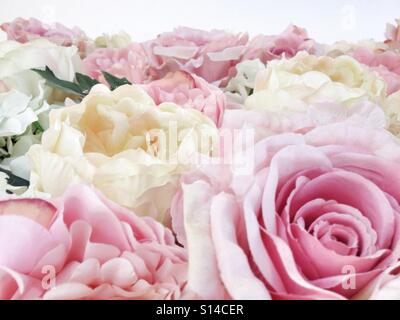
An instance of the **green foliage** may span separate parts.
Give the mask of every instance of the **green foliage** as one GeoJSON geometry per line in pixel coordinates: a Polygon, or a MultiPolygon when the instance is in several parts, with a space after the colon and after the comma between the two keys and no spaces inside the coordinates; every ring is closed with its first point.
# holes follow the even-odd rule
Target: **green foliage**
{"type": "Polygon", "coordinates": [[[78,84],[68,81],[62,80],[56,77],[56,76],[50,68],[46,66],[45,70],[35,69],[31,69],[40,75],[46,80],[49,85],[66,92],[74,94],[82,97],[85,96],[84,92],[78,84]]]}
{"type": "Polygon", "coordinates": [[[111,89],[113,90],[120,86],[127,84],[131,84],[128,79],[124,78],[120,78],[116,77],[108,72],[102,71],[102,73],[105,79],[110,86],[111,89]]]}
{"type": "MultiPolygon", "coordinates": [[[[36,69],[31,69],[44,78],[48,85],[68,93],[76,95],[82,98],[86,96],[94,85],[99,84],[97,80],[90,77],[81,73],[76,73],[74,82],[67,81],[59,79],[47,65],[44,70],[36,69]]],[[[132,84],[125,78],[119,78],[107,72],[103,71],[102,74],[112,90],[113,90],[120,86],[127,84],[132,84]]]]}

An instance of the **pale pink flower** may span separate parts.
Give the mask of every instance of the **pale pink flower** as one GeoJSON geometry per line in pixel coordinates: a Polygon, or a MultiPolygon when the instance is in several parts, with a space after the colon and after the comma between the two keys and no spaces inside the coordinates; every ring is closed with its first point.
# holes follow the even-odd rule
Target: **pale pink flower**
{"type": "Polygon", "coordinates": [[[79,52],[83,53],[89,50],[90,42],[85,33],[78,27],[69,28],[59,23],[55,23],[54,25],[48,25],[34,18],[25,19],[21,18],[15,18],[12,22],[0,24],[0,28],[7,33],[7,37],[9,40],[13,40],[24,43],[40,38],[45,38],[58,45],[65,46],[70,46],[74,45],[79,48],[79,52]]]}
{"type": "Polygon", "coordinates": [[[243,161],[254,166],[247,173],[237,171],[237,166],[207,166],[185,175],[181,182],[181,190],[175,197],[172,209],[175,229],[181,242],[185,243],[189,253],[189,279],[188,286],[203,298],[268,299],[336,299],[352,298],[363,290],[370,292],[369,283],[398,261],[400,254],[400,143],[391,135],[384,130],[356,127],[340,123],[316,128],[302,135],[290,133],[272,136],[255,145],[253,152],[246,152],[243,161]]]}
{"type": "Polygon", "coordinates": [[[170,71],[182,70],[193,73],[203,78],[207,81],[218,85],[230,75],[234,71],[234,67],[240,60],[245,50],[245,47],[248,41],[248,35],[240,33],[236,34],[218,30],[206,31],[184,27],[178,27],[172,32],[161,33],[156,39],[143,43],[151,60],[153,73],[156,78],[160,78],[170,71]]]}
{"type": "Polygon", "coordinates": [[[289,112],[283,108],[277,111],[267,110],[251,110],[243,108],[233,109],[229,109],[225,111],[221,128],[232,131],[244,129],[252,130],[256,141],[272,135],[288,132],[301,132],[323,125],[341,122],[345,122],[349,124],[374,128],[385,128],[387,124],[384,111],[380,106],[366,100],[357,102],[350,106],[346,106],[339,103],[329,102],[321,102],[308,105],[306,112],[289,112]]]}
{"type": "Polygon", "coordinates": [[[53,202],[37,199],[13,199],[0,201],[0,299],[177,299],[182,297],[186,282],[187,264],[185,250],[175,244],[174,236],[169,230],[151,218],[140,218],[130,211],[114,204],[86,186],[75,186],[53,202]]]}
{"type": "Polygon", "coordinates": [[[85,71],[92,77],[107,85],[101,71],[105,71],[117,77],[128,79],[130,82],[135,84],[142,83],[149,79],[148,67],[148,63],[146,55],[141,45],[137,43],[133,43],[128,46],[123,48],[101,48],[95,50],[83,60],[85,71]]]}
{"type": "Polygon", "coordinates": [[[290,58],[296,55],[300,51],[306,51],[313,54],[315,50],[315,41],[309,38],[306,30],[294,25],[289,25],[281,34],[275,35],[259,35],[255,37],[248,43],[245,54],[242,58],[242,61],[247,60],[259,59],[264,63],[271,60],[283,57],[290,58]]]}
{"type": "Polygon", "coordinates": [[[400,90],[400,54],[393,51],[382,51],[375,52],[370,49],[361,47],[356,49],[353,53],[354,58],[360,62],[370,67],[378,73],[386,82],[388,86],[388,94],[390,94],[399,90],[400,90]]]}
{"type": "Polygon", "coordinates": [[[156,104],[160,104],[164,102],[173,102],[185,108],[190,108],[197,109],[210,118],[219,126],[221,124],[222,118],[226,104],[226,98],[224,94],[219,88],[214,86],[198,76],[182,71],[168,73],[163,79],[153,81],[146,85],[144,87],[148,94],[152,97],[156,104]]]}

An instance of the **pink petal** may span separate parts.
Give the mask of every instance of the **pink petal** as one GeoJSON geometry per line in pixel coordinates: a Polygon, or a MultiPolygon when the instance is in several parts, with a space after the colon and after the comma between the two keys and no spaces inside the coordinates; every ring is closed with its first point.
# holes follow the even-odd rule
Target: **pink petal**
{"type": "Polygon", "coordinates": [[[233,196],[222,193],[214,197],[210,210],[213,241],[215,245],[219,269],[221,273],[221,277],[230,295],[235,299],[270,299],[271,297],[263,283],[256,277],[250,267],[246,254],[239,245],[236,232],[237,226],[240,226],[240,212],[233,196]]]}

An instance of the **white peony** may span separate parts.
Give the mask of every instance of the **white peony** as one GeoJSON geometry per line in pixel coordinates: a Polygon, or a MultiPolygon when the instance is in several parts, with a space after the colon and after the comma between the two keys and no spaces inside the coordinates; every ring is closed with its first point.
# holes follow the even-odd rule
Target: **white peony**
{"type": "Polygon", "coordinates": [[[0,42],[0,155],[3,160],[0,165],[10,170],[15,174],[24,178],[29,178],[29,169],[24,155],[32,144],[38,142],[38,132],[30,126],[34,123],[46,128],[46,114],[52,107],[52,103],[58,102],[53,89],[47,85],[43,78],[30,69],[44,69],[47,65],[60,79],[72,81],[76,71],[80,69],[80,60],[75,47],[62,47],[44,39],[40,39],[24,44],[13,41],[6,41],[0,42]]]}

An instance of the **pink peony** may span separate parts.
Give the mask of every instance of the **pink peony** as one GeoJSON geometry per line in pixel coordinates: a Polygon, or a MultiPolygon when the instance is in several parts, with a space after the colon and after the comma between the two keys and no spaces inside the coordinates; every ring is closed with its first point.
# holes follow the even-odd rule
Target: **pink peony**
{"type": "Polygon", "coordinates": [[[68,191],[59,199],[52,203],[38,199],[13,199],[0,201],[0,299],[166,299],[176,299],[182,296],[186,281],[187,264],[185,251],[176,245],[174,237],[170,231],[151,218],[140,218],[131,212],[104,199],[87,186],[76,186],[68,191]]]}
{"type": "Polygon", "coordinates": [[[147,57],[141,45],[136,43],[133,43],[128,46],[123,48],[101,48],[94,51],[83,60],[85,70],[89,75],[103,83],[107,84],[102,74],[103,70],[117,77],[129,79],[128,80],[132,83],[136,84],[145,82],[149,78],[147,57]]]}
{"type": "Polygon", "coordinates": [[[306,30],[291,24],[285,31],[278,35],[271,36],[267,35],[259,35],[253,38],[247,46],[247,48],[242,60],[248,60],[259,59],[264,63],[271,60],[280,58],[283,56],[290,58],[296,55],[300,51],[304,50],[310,53],[314,53],[315,49],[315,42],[309,38],[306,30]]]}
{"type": "Polygon", "coordinates": [[[69,28],[59,23],[56,23],[52,26],[47,25],[37,19],[31,18],[29,19],[17,18],[11,22],[1,24],[0,27],[6,33],[9,40],[13,40],[24,43],[40,38],[45,38],[58,45],[65,46],[69,46],[73,45],[77,46],[80,52],[86,51],[88,44],[88,39],[84,32],[77,27],[69,28]]]}
{"type": "Polygon", "coordinates": [[[219,30],[205,31],[184,27],[180,27],[171,32],[163,33],[153,40],[143,43],[151,59],[151,63],[154,75],[158,78],[162,78],[165,74],[171,71],[182,70],[193,73],[203,78],[209,82],[214,82],[217,86],[230,75],[234,68],[241,58],[248,40],[248,34],[234,34],[219,30]]]}
{"type": "Polygon", "coordinates": [[[388,86],[388,94],[390,94],[399,90],[400,90],[400,54],[396,53],[392,51],[378,52],[374,52],[367,48],[358,48],[354,51],[353,55],[355,59],[377,71],[386,82],[388,86]]]}
{"type": "Polygon", "coordinates": [[[332,299],[355,298],[359,294],[374,291],[368,285],[384,271],[393,266],[400,257],[400,192],[400,143],[386,131],[351,126],[341,123],[316,128],[303,135],[292,133],[272,136],[259,142],[245,162],[255,165],[248,173],[237,171],[235,165],[230,168],[204,167],[183,177],[181,190],[175,197],[172,212],[175,227],[181,241],[186,243],[189,254],[189,274],[188,287],[204,298],[265,299],[332,299]]]}
{"type": "Polygon", "coordinates": [[[185,108],[190,108],[197,109],[210,118],[219,126],[221,124],[222,118],[226,103],[226,98],[223,92],[217,87],[210,84],[203,79],[195,75],[182,71],[176,71],[168,74],[162,79],[151,82],[144,87],[148,94],[152,97],[156,104],[160,104],[164,102],[173,102],[185,108]]]}

